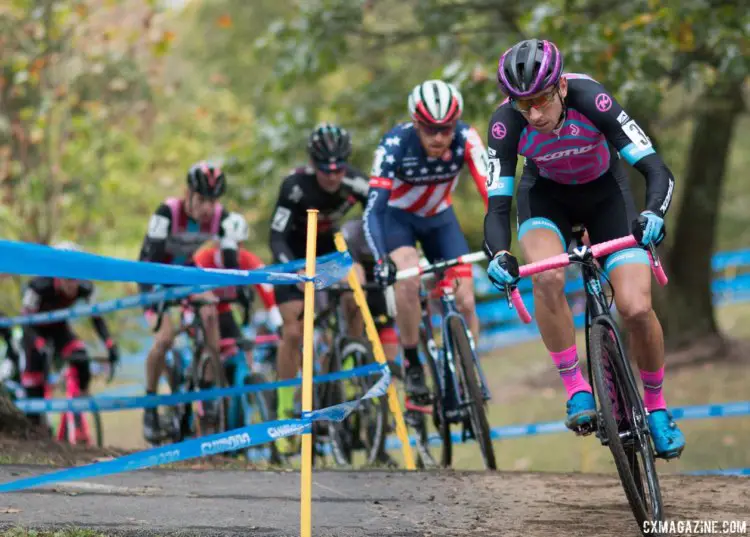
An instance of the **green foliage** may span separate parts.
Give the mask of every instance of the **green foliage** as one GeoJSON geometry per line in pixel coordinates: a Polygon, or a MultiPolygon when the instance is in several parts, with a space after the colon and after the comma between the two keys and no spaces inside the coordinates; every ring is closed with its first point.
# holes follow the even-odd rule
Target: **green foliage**
{"type": "MultiPolygon", "coordinates": [[[[502,98],[495,81],[496,62],[503,51],[524,36],[553,38],[565,54],[567,71],[585,71],[603,82],[640,120],[647,121],[660,151],[676,174],[679,200],[691,122],[697,106],[707,105],[700,97],[706,86],[726,77],[741,81],[748,76],[750,14],[746,2],[709,0],[612,2],[605,0],[551,0],[521,4],[498,0],[220,0],[186,3],[178,11],[158,7],[163,3],[147,0],[13,0],[0,6],[0,194],[0,223],[7,238],[41,242],[70,237],[99,253],[135,259],[149,215],[165,196],[181,195],[186,167],[201,158],[223,158],[231,180],[225,204],[246,214],[255,231],[249,246],[266,257],[267,221],[284,173],[306,160],[305,143],[309,130],[320,120],[335,120],[348,128],[354,136],[354,164],[368,172],[377,140],[394,124],[407,119],[406,98],[412,86],[433,76],[456,83],[465,95],[465,118],[484,136],[489,115],[502,98]]],[[[720,248],[748,243],[745,186],[747,121],[741,121],[735,141],[720,225],[720,248]]],[[[472,181],[462,177],[454,197],[457,211],[473,249],[482,245],[482,206],[472,181]]],[[[0,286],[11,298],[0,303],[12,309],[18,295],[18,279],[7,279],[0,286]]],[[[110,296],[136,291],[132,286],[104,286],[110,296]]]]}

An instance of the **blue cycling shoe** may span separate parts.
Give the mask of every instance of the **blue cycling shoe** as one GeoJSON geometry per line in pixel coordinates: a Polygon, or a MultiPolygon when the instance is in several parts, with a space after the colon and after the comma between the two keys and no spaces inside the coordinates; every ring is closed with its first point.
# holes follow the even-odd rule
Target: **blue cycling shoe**
{"type": "Polygon", "coordinates": [[[594,398],[591,392],[580,391],[574,394],[567,402],[567,417],[565,423],[566,427],[576,432],[589,432],[593,431],[596,417],[596,411],[594,398]]]}
{"type": "Polygon", "coordinates": [[[673,419],[671,414],[666,410],[656,410],[648,415],[648,424],[657,457],[665,459],[672,459],[680,456],[686,444],[685,437],[673,419]]]}

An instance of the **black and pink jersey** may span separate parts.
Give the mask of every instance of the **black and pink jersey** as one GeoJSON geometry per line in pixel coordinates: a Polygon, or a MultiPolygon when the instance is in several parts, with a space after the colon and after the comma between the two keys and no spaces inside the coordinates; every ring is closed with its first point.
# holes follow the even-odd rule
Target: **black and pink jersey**
{"type": "Polygon", "coordinates": [[[489,175],[488,180],[489,209],[485,229],[485,240],[489,251],[493,254],[510,247],[510,207],[515,185],[516,168],[519,154],[525,158],[525,173],[566,185],[578,185],[593,182],[604,175],[623,158],[645,176],[647,183],[646,209],[663,217],[671,202],[674,186],[674,177],[654,149],[650,139],[602,85],[587,75],[570,73],[563,76],[568,80],[565,117],[559,128],[548,134],[536,131],[508,100],[504,101],[493,114],[489,123],[488,134],[489,175]]]}

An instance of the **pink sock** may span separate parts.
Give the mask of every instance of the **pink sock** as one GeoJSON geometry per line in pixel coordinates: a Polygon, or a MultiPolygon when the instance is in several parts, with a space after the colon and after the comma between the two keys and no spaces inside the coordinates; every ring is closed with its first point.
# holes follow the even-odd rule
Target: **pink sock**
{"type": "Polygon", "coordinates": [[[649,412],[666,409],[667,407],[662,391],[664,376],[664,365],[659,370],[652,372],[640,370],[640,374],[644,388],[644,405],[649,412]]]}
{"type": "Polygon", "coordinates": [[[560,352],[549,352],[557,368],[566,390],[569,398],[576,393],[583,391],[592,393],[592,389],[590,385],[583,376],[579,364],[576,345],[560,352]]]}

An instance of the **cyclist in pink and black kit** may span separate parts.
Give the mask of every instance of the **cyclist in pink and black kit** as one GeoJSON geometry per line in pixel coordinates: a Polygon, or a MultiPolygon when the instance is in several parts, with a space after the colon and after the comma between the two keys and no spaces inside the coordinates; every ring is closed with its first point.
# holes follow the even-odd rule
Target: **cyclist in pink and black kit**
{"type": "MultiPolygon", "coordinates": [[[[200,162],[190,167],[187,177],[185,198],[169,198],[162,203],[151,217],[138,260],[143,261],[179,265],[194,265],[193,255],[206,241],[219,240],[223,266],[229,269],[238,269],[238,243],[244,240],[247,227],[244,217],[240,214],[227,211],[218,200],[226,190],[226,177],[219,166],[208,162],[200,162]]],[[[149,352],[146,363],[146,394],[151,395],[156,393],[160,376],[164,368],[165,356],[175,338],[175,329],[169,316],[165,315],[149,352]]],[[[205,330],[207,348],[219,355],[219,325],[216,305],[209,304],[201,307],[199,311],[205,330]]],[[[144,410],[144,438],[154,444],[163,438],[157,410],[153,408],[144,410]]],[[[217,301],[212,292],[208,291],[190,297],[211,302],[217,301]]],[[[149,323],[153,324],[156,320],[155,305],[147,309],[146,316],[149,323]]],[[[152,285],[141,284],[139,289],[143,292],[152,289],[152,285]]],[[[204,403],[204,409],[209,414],[214,408],[204,403]]],[[[244,287],[238,287],[238,291],[244,295],[248,290],[244,287]]],[[[200,388],[209,388],[208,384],[200,388]]]]}
{"type": "MultiPolygon", "coordinates": [[[[412,122],[397,125],[383,137],[376,151],[371,174],[368,204],[364,214],[366,238],[376,260],[373,277],[383,286],[393,284],[396,271],[418,266],[420,256],[415,248],[418,240],[428,261],[447,260],[469,253],[469,248],[452,207],[451,195],[457,184],[460,171],[466,163],[486,204],[487,153],[479,135],[472,127],[460,120],[463,107],[463,98],[454,86],[439,80],[429,80],[413,88],[408,100],[412,122]]],[[[418,403],[426,400],[429,394],[417,350],[421,314],[418,293],[419,279],[415,277],[396,284],[397,323],[404,354],[405,376],[405,391],[410,400],[418,403]]],[[[463,265],[453,269],[448,276],[459,278],[456,294],[457,306],[470,328],[474,338],[478,338],[479,322],[476,314],[471,266],[463,265]]]]}
{"type": "MultiPolygon", "coordinates": [[[[491,259],[487,275],[501,291],[518,280],[518,262],[508,250],[511,242],[510,213],[518,154],[526,158],[517,191],[518,237],[526,263],[566,252],[574,225],[584,224],[593,244],[634,234],[643,246],[660,243],[664,237],[664,219],[673,195],[674,177],[639,126],[601,84],[584,74],[563,74],[563,57],[552,42],[532,39],[520,42],[504,53],[497,68],[501,90],[509,97],[492,115],[489,125],[489,208],[485,220],[485,245],[491,259]],[[644,175],[647,185],[645,211],[637,213],[621,158],[644,175]]],[[[666,459],[680,456],[686,441],[667,409],[662,390],[664,375],[664,346],[662,328],[651,306],[651,276],[646,251],[639,248],[621,251],[599,260],[612,282],[618,310],[630,336],[630,352],[639,364],[649,425],[657,455],[666,459]]],[[[568,396],[566,426],[577,431],[590,431],[596,416],[591,386],[581,374],[571,311],[564,295],[564,269],[542,273],[533,277],[534,302],[539,330],[564,383],[568,396]]]]}

